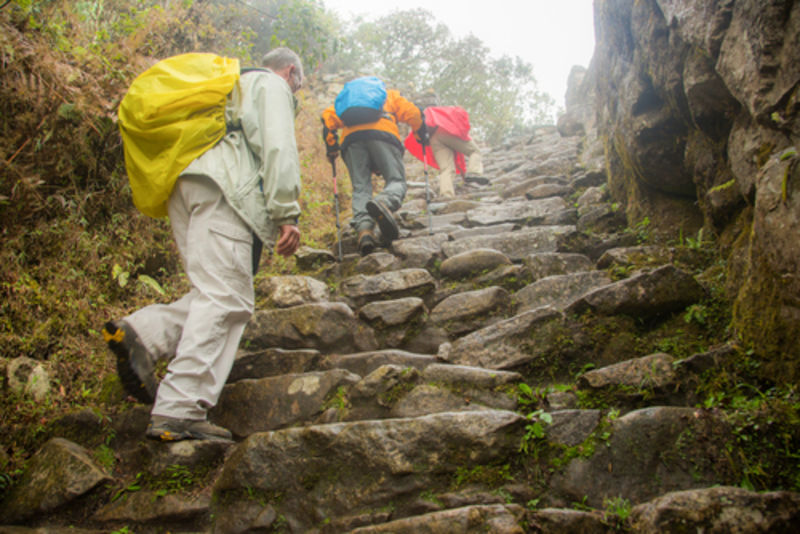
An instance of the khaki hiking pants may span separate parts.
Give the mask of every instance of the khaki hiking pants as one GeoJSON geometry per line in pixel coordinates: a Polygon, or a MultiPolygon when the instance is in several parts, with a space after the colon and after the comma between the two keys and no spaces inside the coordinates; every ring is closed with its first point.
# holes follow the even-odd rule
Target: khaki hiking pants
{"type": "Polygon", "coordinates": [[[474,140],[466,141],[441,131],[436,131],[431,137],[430,145],[437,163],[440,169],[439,178],[439,196],[455,196],[454,181],[456,173],[455,156],[456,152],[464,154],[467,159],[467,173],[474,173],[479,175],[483,173],[483,167],[480,150],[474,140]]]}
{"type": "Polygon", "coordinates": [[[254,308],[254,296],[252,266],[252,235],[249,228],[227,203],[219,187],[211,180],[202,176],[180,176],[169,200],[168,211],[173,232],[192,290],[172,304],[153,304],[123,318],[136,332],[147,349],[157,360],[172,358],[165,377],[159,385],[152,414],[192,420],[204,420],[208,410],[216,404],[230,372],[241,336],[254,308]]]}

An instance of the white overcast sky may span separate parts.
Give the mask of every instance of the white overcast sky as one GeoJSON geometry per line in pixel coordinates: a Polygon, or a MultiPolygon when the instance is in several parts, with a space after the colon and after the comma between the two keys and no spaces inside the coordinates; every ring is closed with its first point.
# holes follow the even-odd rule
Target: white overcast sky
{"type": "Polygon", "coordinates": [[[346,19],[352,15],[379,16],[396,11],[420,7],[432,12],[437,21],[444,23],[456,37],[462,37],[471,33],[482,41],[496,58],[502,55],[518,56],[533,65],[534,73],[541,89],[551,95],[559,107],[563,107],[568,75],[573,65],[588,67],[594,48],[594,34],[592,0],[481,0],[477,2],[466,0],[401,0],[397,2],[374,0],[322,0],[326,8],[339,14],[346,19]]]}

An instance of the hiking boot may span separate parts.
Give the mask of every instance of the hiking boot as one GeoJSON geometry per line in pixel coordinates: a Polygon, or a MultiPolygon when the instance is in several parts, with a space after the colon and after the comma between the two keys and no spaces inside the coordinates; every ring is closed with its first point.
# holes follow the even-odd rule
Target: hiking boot
{"type": "Polygon", "coordinates": [[[388,245],[399,236],[399,228],[390,210],[380,201],[371,200],[366,203],[367,212],[378,224],[381,234],[383,242],[388,245]]]}
{"type": "Polygon", "coordinates": [[[474,183],[482,185],[487,185],[491,181],[487,177],[474,173],[466,173],[464,176],[464,181],[467,183],[474,183]]]}
{"type": "Polygon", "coordinates": [[[377,241],[375,236],[372,230],[366,229],[359,232],[358,237],[358,246],[359,252],[362,256],[366,256],[374,251],[377,245],[377,241]]]}
{"type": "Polygon", "coordinates": [[[103,327],[102,334],[109,348],[117,356],[117,372],[124,389],[142,403],[150,404],[154,402],[157,386],[154,374],[154,359],[142,344],[136,332],[123,321],[109,321],[103,327]]]}
{"type": "Polygon", "coordinates": [[[232,435],[230,431],[220,426],[215,425],[205,420],[196,420],[180,419],[164,416],[153,415],[149,423],[145,434],[148,438],[164,442],[178,441],[190,439],[207,440],[232,440],[232,435]]]}

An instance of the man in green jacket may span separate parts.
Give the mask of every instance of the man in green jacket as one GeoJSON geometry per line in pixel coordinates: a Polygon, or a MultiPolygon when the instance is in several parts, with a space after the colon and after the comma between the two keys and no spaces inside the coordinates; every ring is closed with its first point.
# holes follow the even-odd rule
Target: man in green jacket
{"type": "Polygon", "coordinates": [[[300,170],[294,130],[294,97],[303,80],[302,63],[296,53],[284,47],[269,52],[263,59],[264,70],[244,71],[227,100],[225,114],[228,131],[221,141],[192,162],[179,176],[169,199],[168,210],[173,232],[192,290],[169,305],[153,304],[105,325],[103,335],[117,358],[117,369],[125,389],[141,401],[154,403],[146,436],[161,441],[231,438],[230,431],[207,421],[207,411],[215,405],[230,372],[242,333],[254,310],[254,244],[272,246],[279,255],[291,256],[301,243],[297,221],[299,214],[300,170]],[[165,378],[157,385],[153,371],[157,360],[171,358],[165,378]]]}

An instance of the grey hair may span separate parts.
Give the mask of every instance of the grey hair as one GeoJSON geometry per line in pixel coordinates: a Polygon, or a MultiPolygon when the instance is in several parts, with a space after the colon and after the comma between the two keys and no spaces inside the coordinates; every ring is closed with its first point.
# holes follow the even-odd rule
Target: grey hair
{"type": "Polygon", "coordinates": [[[280,47],[272,50],[263,56],[262,61],[263,66],[275,71],[278,71],[283,69],[290,65],[294,65],[302,80],[304,76],[302,63],[300,58],[297,53],[290,49],[285,47],[280,47]]]}

